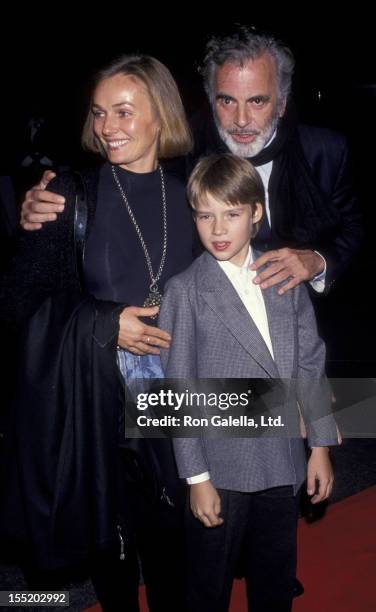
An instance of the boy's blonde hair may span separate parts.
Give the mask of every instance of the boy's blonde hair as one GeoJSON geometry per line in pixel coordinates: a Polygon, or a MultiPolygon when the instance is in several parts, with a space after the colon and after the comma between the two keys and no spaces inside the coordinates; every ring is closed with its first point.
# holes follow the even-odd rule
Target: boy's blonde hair
{"type": "MultiPolygon", "coordinates": [[[[247,160],[231,154],[214,154],[200,160],[193,170],[189,179],[187,189],[188,200],[195,211],[199,203],[208,193],[217,200],[233,206],[241,204],[249,204],[254,212],[256,203],[260,203],[264,210],[265,202],[265,190],[260,176],[255,167],[247,160]]],[[[260,220],[254,226],[253,236],[257,235],[260,225],[260,220]]]]}

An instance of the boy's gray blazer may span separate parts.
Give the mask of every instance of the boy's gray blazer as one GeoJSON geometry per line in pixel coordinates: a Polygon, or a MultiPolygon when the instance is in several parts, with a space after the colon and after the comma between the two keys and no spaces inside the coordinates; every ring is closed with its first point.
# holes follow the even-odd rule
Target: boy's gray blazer
{"type": "MultiPolygon", "coordinates": [[[[159,318],[159,327],[172,333],[171,349],[161,351],[162,364],[167,378],[274,378],[289,379],[296,389],[297,397],[306,427],[310,446],[324,446],[337,443],[336,425],[330,413],[330,389],[324,374],[325,348],[317,333],[315,317],[307,290],[302,284],[280,297],[274,287],[263,292],[274,355],[273,359],[260,333],[228,278],[212,256],[205,251],[187,270],[171,279],[167,284],[159,318]]],[[[280,437],[215,439],[180,438],[174,440],[175,453],[180,477],[185,478],[209,471],[213,484],[219,488],[241,491],[255,491],[291,484],[296,491],[305,479],[305,455],[303,439],[289,436],[280,437]]],[[[293,410],[298,425],[299,413],[296,402],[288,406],[290,423],[293,410]]]]}

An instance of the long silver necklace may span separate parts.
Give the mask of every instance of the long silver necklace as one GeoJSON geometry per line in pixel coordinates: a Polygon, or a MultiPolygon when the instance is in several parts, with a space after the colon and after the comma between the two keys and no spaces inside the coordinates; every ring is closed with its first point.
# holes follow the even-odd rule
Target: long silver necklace
{"type": "MultiPolygon", "coordinates": [[[[163,242],[162,255],[158,271],[156,275],[154,275],[150,256],[146,244],[124,191],[117,175],[115,167],[112,165],[111,167],[114,180],[119,190],[129,215],[139,239],[144,253],[150,277],[151,283],[149,287],[149,294],[144,302],[143,307],[159,306],[162,301],[162,296],[157,284],[161,277],[166,258],[167,248],[167,212],[165,186],[163,170],[160,164],[158,167],[161,180],[162,202],[163,236],[163,242]]],[[[156,315],[151,318],[156,318],[156,315]]]]}

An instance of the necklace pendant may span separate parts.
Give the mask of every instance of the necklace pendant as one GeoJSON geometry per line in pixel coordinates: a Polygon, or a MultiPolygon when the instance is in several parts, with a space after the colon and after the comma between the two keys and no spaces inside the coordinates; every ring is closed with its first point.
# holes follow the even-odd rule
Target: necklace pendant
{"type": "MultiPolygon", "coordinates": [[[[158,289],[152,289],[149,294],[145,300],[143,306],[146,307],[150,307],[159,306],[161,305],[163,296],[162,295],[159,291],[158,289]]],[[[158,315],[157,314],[149,318],[155,319],[158,315]]]]}

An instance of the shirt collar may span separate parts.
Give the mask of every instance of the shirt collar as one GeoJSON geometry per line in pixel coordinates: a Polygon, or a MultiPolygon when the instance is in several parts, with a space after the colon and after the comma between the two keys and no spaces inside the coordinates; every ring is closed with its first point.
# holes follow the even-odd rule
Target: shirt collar
{"type": "Polygon", "coordinates": [[[249,266],[253,263],[253,256],[251,247],[249,247],[249,250],[244,262],[243,262],[242,266],[238,266],[229,261],[221,261],[217,260],[218,264],[227,275],[231,278],[241,275],[243,271],[248,271],[249,266]]]}
{"type": "Polygon", "coordinates": [[[265,148],[270,145],[273,140],[274,140],[276,136],[277,130],[275,130],[268,141],[265,144],[263,148],[265,148]]]}

